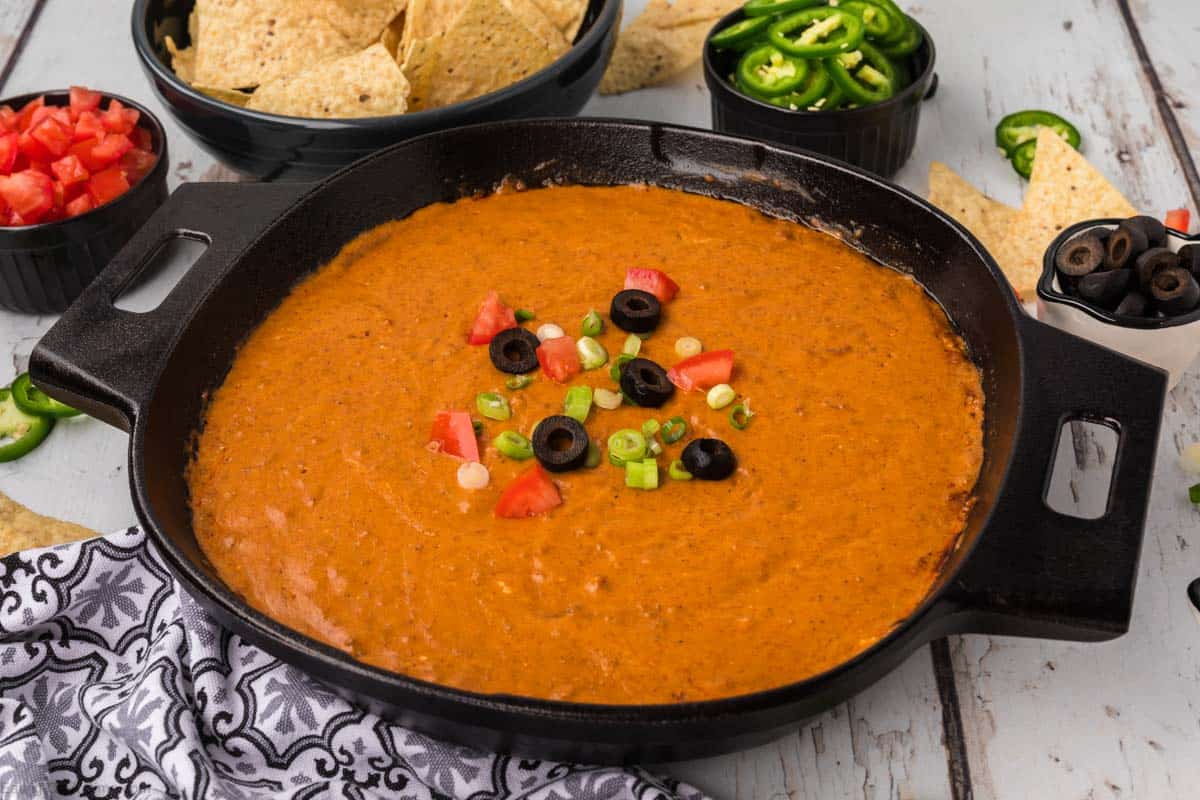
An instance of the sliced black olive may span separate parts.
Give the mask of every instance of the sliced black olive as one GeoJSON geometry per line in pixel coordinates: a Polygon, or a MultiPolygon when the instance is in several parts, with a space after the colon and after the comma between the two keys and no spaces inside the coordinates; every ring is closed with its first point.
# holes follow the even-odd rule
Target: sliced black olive
{"type": "Polygon", "coordinates": [[[654,330],[659,324],[661,317],[661,305],[657,297],[648,292],[635,289],[628,289],[617,293],[613,298],[610,309],[610,317],[615,325],[629,333],[646,333],[654,330]]]}
{"type": "Polygon", "coordinates": [[[589,437],[583,425],[573,418],[563,415],[554,415],[545,418],[539,422],[533,433],[532,440],[534,455],[544,468],[552,472],[563,472],[583,467],[587,460],[589,437]]]}
{"type": "Polygon", "coordinates": [[[1191,273],[1179,267],[1169,267],[1158,271],[1154,274],[1150,287],[1150,291],[1157,308],[1166,314],[1172,316],[1187,313],[1200,305],[1200,285],[1191,273]]]}
{"type": "Polygon", "coordinates": [[[534,371],[539,367],[536,351],[540,343],[536,335],[525,329],[517,327],[503,330],[495,335],[489,345],[489,356],[494,366],[505,373],[522,374],[534,371]]]}
{"type": "Polygon", "coordinates": [[[1138,283],[1143,289],[1148,288],[1155,273],[1162,269],[1179,266],[1178,256],[1168,248],[1162,247],[1152,247],[1137,257],[1135,263],[1138,279],[1138,283]]]}
{"type": "Polygon", "coordinates": [[[674,395],[675,387],[668,378],[667,373],[659,364],[644,358],[634,358],[623,365],[620,370],[620,385],[623,392],[638,406],[657,408],[661,406],[674,395]]]}
{"type": "Polygon", "coordinates": [[[1055,257],[1055,262],[1059,271],[1067,276],[1076,277],[1082,276],[1094,271],[1102,265],[1105,254],[1105,249],[1099,235],[1089,231],[1074,237],[1059,248],[1055,257]]]}
{"type": "Polygon", "coordinates": [[[1124,316],[1139,317],[1145,314],[1148,304],[1146,296],[1136,291],[1127,294],[1116,307],[1114,313],[1119,316],[1124,316]]]}
{"type": "Polygon", "coordinates": [[[737,465],[736,457],[730,447],[721,440],[713,438],[701,438],[691,441],[683,450],[681,458],[685,469],[697,479],[708,480],[722,480],[733,473],[737,465]]]}
{"type": "Polygon", "coordinates": [[[1091,273],[1079,278],[1076,288],[1079,296],[1086,301],[1102,308],[1111,310],[1119,303],[1129,288],[1133,280],[1133,271],[1129,269],[1121,269],[1091,273]]]}
{"type": "Polygon", "coordinates": [[[1129,218],[1122,222],[1121,226],[1135,227],[1140,228],[1146,236],[1149,247],[1156,247],[1166,245],[1168,236],[1164,223],[1157,219],[1149,216],[1140,215],[1129,218]]]}
{"type": "Polygon", "coordinates": [[[1200,281],[1200,244],[1190,244],[1181,247],[1177,254],[1179,258],[1180,266],[1188,270],[1200,281]]]}
{"type": "Polygon", "coordinates": [[[1109,269],[1121,269],[1132,264],[1133,260],[1149,247],[1148,239],[1143,229],[1139,226],[1133,226],[1127,227],[1123,221],[1110,236],[1106,246],[1105,267],[1109,269]]]}

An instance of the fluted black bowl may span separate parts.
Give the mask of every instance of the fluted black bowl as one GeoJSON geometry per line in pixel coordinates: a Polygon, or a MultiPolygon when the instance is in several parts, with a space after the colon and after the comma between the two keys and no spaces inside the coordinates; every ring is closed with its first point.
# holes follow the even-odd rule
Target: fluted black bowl
{"type": "Polygon", "coordinates": [[[259,179],[309,180],[323,177],[380,148],[426,133],[475,123],[535,117],[574,116],[592,95],[607,65],[614,44],[622,5],[621,0],[591,0],[573,46],[550,65],[522,80],[497,91],[450,106],[399,115],[349,119],[305,119],[249,110],[219,101],[193,89],[173,72],[163,39],[168,36],[181,45],[188,43],[187,18],[196,0],[135,0],[132,12],[132,35],[137,55],[155,91],[183,129],[209,154],[234,170],[259,179]]]}

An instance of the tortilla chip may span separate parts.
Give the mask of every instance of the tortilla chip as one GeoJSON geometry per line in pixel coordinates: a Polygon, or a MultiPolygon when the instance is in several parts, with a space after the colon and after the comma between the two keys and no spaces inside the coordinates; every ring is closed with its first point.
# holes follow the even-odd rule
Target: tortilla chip
{"type": "Polygon", "coordinates": [[[362,51],[333,61],[323,63],[295,75],[277,79],[258,88],[250,98],[246,108],[285,115],[312,118],[347,118],[399,114],[405,112],[410,87],[402,71],[383,45],[377,43],[362,51]]]}
{"type": "Polygon", "coordinates": [[[406,13],[401,12],[385,27],[380,37],[380,42],[394,59],[400,60],[400,48],[405,25],[406,13]]]}
{"type": "Polygon", "coordinates": [[[612,58],[599,86],[600,94],[618,94],[666,82],[699,61],[708,31],[719,18],[742,4],[731,0],[675,0],[674,4],[665,0],[650,0],[644,10],[619,36],[612,58]]]}
{"type": "Polygon", "coordinates": [[[410,0],[406,14],[406,21],[402,37],[400,51],[403,55],[401,62],[406,63],[416,40],[425,39],[442,34],[452,26],[466,7],[468,0],[410,0]]]}
{"type": "Polygon", "coordinates": [[[563,33],[533,0],[502,0],[505,6],[529,31],[542,40],[546,47],[555,59],[568,49],[570,44],[563,33]]]}
{"type": "Polygon", "coordinates": [[[583,22],[588,6],[588,0],[532,0],[560,31],[569,43],[573,43],[583,22]]]}
{"type": "MultiPolygon", "coordinates": [[[[444,33],[414,40],[408,51],[404,71],[412,85],[410,107],[414,110],[436,108],[469,99],[513,84],[550,63],[555,55],[499,0],[469,0],[461,13],[444,33]]],[[[432,5],[432,0],[419,0],[419,6],[432,5]]]]}
{"type": "Polygon", "coordinates": [[[325,15],[313,13],[311,5],[290,0],[196,0],[195,82],[214,88],[239,89],[255,87],[281,77],[298,73],[318,63],[343,57],[361,49],[329,22],[325,15]]]}
{"type": "Polygon", "coordinates": [[[29,549],[82,540],[96,536],[95,532],[73,523],[62,521],[35,513],[0,492],[0,556],[29,549]]]}
{"type": "Polygon", "coordinates": [[[179,49],[172,37],[168,35],[164,37],[164,44],[171,57],[171,68],[179,77],[190,84],[194,82],[195,72],[195,59],[196,51],[194,47],[179,49]]]}
{"type": "Polygon", "coordinates": [[[1045,126],[1039,131],[1032,173],[1022,209],[1012,219],[1008,231],[993,253],[1018,295],[1025,301],[1033,298],[1045,251],[1061,231],[1074,223],[1098,217],[1129,217],[1138,213],[1131,203],[1077,151],[1051,129],[1045,126]]]}
{"type": "Polygon", "coordinates": [[[365,48],[379,40],[386,27],[402,13],[408,0],[322,0],[321,9],[329,23],[353,45],[357,48],[365,48]]]}
{"type": "Polygon", "coordinates": [[[198,84],[193,84],[192,88],[219,101],[240,107],[246,107],[253,95],[249,93],[236,90],[232,90],[213,87],[208,87],[198,84]]]}
{"type": "Polygon", "coordinates": [[[967,228],[989,252],[995,253],[1009,230],[1012,221],[1018,210],[985,195],[943,163],[935,161],[931,163],[929,171],[929,189],[928,200],[967,228]]]}

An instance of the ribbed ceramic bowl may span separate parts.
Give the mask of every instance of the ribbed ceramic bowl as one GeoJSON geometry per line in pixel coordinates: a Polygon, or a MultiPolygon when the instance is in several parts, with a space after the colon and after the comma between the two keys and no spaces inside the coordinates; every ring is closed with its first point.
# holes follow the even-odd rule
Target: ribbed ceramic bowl
{"type": "MultiPolygon", "coordinates": [[[[829,111],[790,111],[750,97],[737,90],[729,80],[741,53],[716,49],[706,40],[703,56],[704,77],[711,94],[713,128],[718,131],[755,138],[836,158],[885,177],[892,177],[910,157],[915,146],[922,102],[936,93],[935,46],[928,32],[914,21],[923,35],[923,44],[910,58],[914,82],[886,101],[857,109],[829,111]]],[[[740,9],[721,19],[709,33],[708,40],[718,31],[745,18],[740,9]]]]}
{"type": "MultiPolygon", "coordinates": [[[[70,219],[18,227],[0,227],[0,308],[27,313],[59,313],[67,308],[167,198],[167,140],[162,125],[147,108],[123,96],[102,92],[105,104],[111,97],[140,112],[139,127],[149,131],[157,161],[148,173],[124,194],[109,203],[70,219]]],[[[69,96],[68,90],[53,90],[3,99],[0,103],[19,108],[40,95],[45,95],[47,105],[67,105],[69,96]]]]}

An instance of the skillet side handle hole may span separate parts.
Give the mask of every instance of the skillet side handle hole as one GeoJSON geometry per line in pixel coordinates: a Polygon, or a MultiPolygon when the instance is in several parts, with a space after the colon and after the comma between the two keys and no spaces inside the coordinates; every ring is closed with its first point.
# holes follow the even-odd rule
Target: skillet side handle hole
{"type": "Polygon", "coordinates": [[[209,239],[201,234],[178,230],[158,246],[123,288],[113,304],[120,310],[136,313],[147,313],[155,310],[170,293],[182,278],[208,249],[209,239]]]}
{"type": "Polygon", "coordinates": [[[1050,509],[1067,516],[1083,519],[1099,519],[1108,513],[1114,467],[1120,435],[1115,423],[1090,419],[1068,418],[1060,426],[1050,477],[1042,500],[1050,509]]]}

